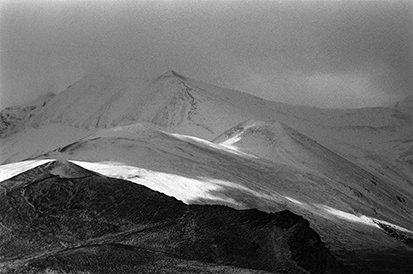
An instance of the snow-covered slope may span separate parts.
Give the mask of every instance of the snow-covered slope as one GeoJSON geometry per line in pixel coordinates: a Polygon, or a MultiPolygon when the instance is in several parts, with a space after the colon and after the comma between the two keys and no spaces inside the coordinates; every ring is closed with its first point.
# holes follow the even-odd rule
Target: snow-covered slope
{"type": "Polygon", "coordinates": [[[312,150],[320,150],[321,146],[314,141],[306,137],[295,130],[285,125],[278,122],[268,122],[249,120],[235,126],[214,139],[213,142],[232,149],[254,155],[260,158],[267,159],[274,162],[297,166],[303,166],[312,162],[309,159],[312,150]]]}
{"type": "Polygon", "coordinates": [[[21,130],[6,138],[2,139],[0,137],[0,156],[1,164],[10,163],[20,161],[23,159],[34,158],[49,151],[60,147],[79,140],[80,139],[93,133],[95,129],[88,130],[81,128],[76,128],[68,125],[57,123],[50,123],[37,128],[29,127],[25,127],[21,130]]]}
{"type": "MultiPolygon", "coordinates": [[[[276,138],[278,144],[265,147],[269,152],[272,148],[274,153],[280,155],[273,158],[273,162],[269,162],[253,156],[200,139],[183,135],[172,134],[137,124],[101,130],[83,139],[42,156],[48,158],[65,158],[90,162],[115,162],[151,170],[156,170],[169,174],[178,174],[187,177],[196,177],[214,178],[218,172],[231,174],[220,178],[252,189],[274,191],[287,191],[290,198],[302,186],[302,182],[317,181],[309,188],[316,188],[316,192],[303,190],[298,200],[323,203],[328,188],[335,189],[338,195],[344,195],[342,203],[346,204],[351,200],[356,201],[351,210],[359,211],[358,206],[363,210],[367,210],[363,214],[373,216],[377,214],[382,218],[397,219],[402,220],[404,226],[411,225],[409,207],[413,205],[411,199],[399,189],[387,184],[382,178],[373,175],[337,155],[301,134],[279,124],[271,125],[261,124],[258,128],[276,128],[279,132],[280,138],[276,138]],[[280,182],[294,177],[290,182],[276,186],[267,179],[262,179],[254,172],[249,172],[254,169],[262,170],[263,174],[268,173],[273,174],[267,178],[280,182]],[[239,177],[245,178],[241,181],[236,181],[239,177]],[[261,184],[268,185],[264,188],[260,188],[261,184]],[[319,197],[320,193],[324,198],[319,197]]],[[[187,202],[198,197],[176,197],[187,202]]],[[[176,188],[170,184],[172,191],[185,189],[186,186],[176,188]]],[[[200,186],[194,189],[200,190],[204,187],[200,186]]],[[[259,140],[258,145],[266,142],[259,140]]],[[[192,195],[190,191],[185,194],[192,195]]],[[[169,194],[177,196],[174,192],[169,194]]]]}
{"type": "Polygon", "coordinates": [[[122,78],[99,74],[88,75],[65,90],[40,113],[30,121],[30,125],[37,127],[52,122],[56,122],[87,129],[94,128],[105,128],[125,124],[133,123],[137,121],[151,123],[161,128],[190,134],[208,139],[224,131],[240,118],[246,118],[239,109],[229,106],[205,91],[200,90],[187,85],[187,79],[170,70],[148,83],[141,83],[132,78],[122,78]]]}
{"type": "MultiPolygon", "coordinates": [[[[315,173],[321,174],[335,181],[339,181],[344,185],[352,185],[355,181],[363,185],[361,178],[366,178],[366,171],[350,161],[335,153],[320,144],[314,140],[291,128],[279,122],[266,122],[249,120],[236,126],[214,139],[213,142],[236,150],[254,155],[260,158],[267,159],[276,163],[281,163],[296,167],[302,170],[310,170],[315,173]]],[[[377,177],[384,177],[377,174],[377,177]]],[[[370,188],[367,184],[365,188],[370,188]]],[[[405,188],[409,191],[409,187],[405,188]]]]}
{"type": "Polygon", "coordinates": [[[170,131],[184,133],[210,139],[237,123],[239,119],[247,119],[241,111],[224,103],[205,92],[187,87],[184,78],[171,71],[146,84],[139,83],[133,78],[124,79],[100,74],[88,75],[58,95],[49,104],[33,117],[25,122],[20,131],[9,137],[0,139],[0,159],[2,163],[17,161],[38,155],[75,141],[92,133],[97,129],[132,123],[137,121],[170,131]]]}
{"type": "MultiPolygon", "coordinates": [[[[354,109],[323,109],[301,106],[294,106],[286,104],[268,101],[248,94],[233,90],[220,88],[194,80],[188,79],[187,84],[201,90],[206,90],[214,96],[227,104],[242,110],[242,113],[250,119],[265,121],[277,121],[297,130],[335,152],[373,172],[385,177],[389,180],[407,189],[412,189],[413,166],[409,156],[412,150],[413,122],[413,116],[399,108],[386,108],[382,107],[354,109]]],[[[240,118],[237,124],[246,121],[240,118]]]]}

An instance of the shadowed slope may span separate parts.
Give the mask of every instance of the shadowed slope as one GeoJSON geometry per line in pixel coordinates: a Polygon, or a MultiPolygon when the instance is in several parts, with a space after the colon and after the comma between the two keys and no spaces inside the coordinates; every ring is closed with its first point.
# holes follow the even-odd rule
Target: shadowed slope
{"type": "Polygon", "coordinates": [[[130,260],[131,267],[137,266],[148,267],[143,261],[134,262],[144,248],[150,251],[146,254],[164,254],[159,260],[171,257],[176,261],[189,260],[271,271],[302,273],[329,273],[339,271],[339,265],[324,246],[319,237],[310,227],[306,220],[288,211],[270,214],[255,210],[238,211],[224,206],[188,206],[172,198],[144,187],[123,180],[113,179],[91,172],[71,163],[56,161],[39,166],[0,183],[3,190],[0,201],[1,234],[0,241],[0,262],[3,269],[19,269],[23,271],[28,267],[41,271],[51,267],[56,267],[70,273],[78,271],[92,271],[92,273],[106,273],[87,263],[81,263],[76,266],[71,263],[65,264],[62,257],[70,259],[77,257],[81,260],[99,260],[90,253],[81,255],[84,250],[96,249],[107,254],[113,252],[114,258],[102,257],[108,260],[130,260]],[[127,258],[121,259],[125,252],[131,252],[136,255],[127,258]]]}

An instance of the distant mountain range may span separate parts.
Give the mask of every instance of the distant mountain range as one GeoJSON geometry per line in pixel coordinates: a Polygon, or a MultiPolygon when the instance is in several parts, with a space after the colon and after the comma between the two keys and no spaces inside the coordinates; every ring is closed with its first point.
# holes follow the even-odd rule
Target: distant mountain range
{"type": "MultiPolygon", "coordinates": [[[[272,102],[242,92],[217,87],[190,79],[173,71],[169,71],[146,83],[103,74],[88,75],[58,94],[47,94],[29,105],[7,108],[0,112],[0,187],[4,192],[7,208],[14,208],[13,215],[7,210],[0,211],[0,237],[5,237],[4,244],[17,246],[14,254],[2,249],[0,263],[6,263],[8,271],[27,271],[22,273],[43,273],[48,268],[70,268],[78,258],[104,264],[91,254],[104,253],[136,254],[123,241],[107,240],[89,247],[77,246],[80,237],[95,239],[94,227],[88,233],[88,222],[75,233],[61,226],[55,231],[47,221],[32,231],[13,236],[14,226],[31,227],[41,221],[41,209],[36,207],[29,225],[23,217],[34,204],[26,199],[6,197],[24,192],[26,187],[11,187],[11,181],[35,186],[38,178],[56,178],[56,182],[31,190],[34,194],[45,193],[42,202],[47,208],[44,214],[54,216],[54,206],[59,207],[56,218],[65,220],[67,211],[54,203],[55,188],[59,189],[61,175],[50,175],[49,167],[77,170],[81,173],[93,171],[106,176],[107,184],[135,186],[143,185],[189,204],[217,204],[241,210],[257,208],[253,216],[273,216],[266,213],[281,211],[290,216],[302,215],[307,220],[338,262],[326,251],[312,259],[304,258],[305,265],[291,266],[290,261],[298,262],[294,252],[268,255],[250,260],[237,251],[245,247],[225,248],[211,257],[194,253],[192,257],[181,251],[172,260],[170,255],[155,256],[158,265],[171,266],[174,271],[161,273],[187,273],[175,267],[191,259],[191,266],[213,272],[210,263],[252,269],[284,273],[333,273],[346,270],[361,273],[395,273],[409,270],[413,244],[412,210],[413,206],[413,134],[411,101],[408,97],[393,108],[323,109],[272,102]],[[126,180],[135,184],[113,180],[108,177],[126,180]],[[46,241],[53,241],[52,245],[42,246],[46,241]],[[67,240],[59,244],[59,236],[67,240]],[[61,247],[70,244],[70,251],[61,247]],[[49,164],[54,159],[65,160],[49,164]],[[39,252],[46,252],[44,256],[38,257],[39,252]]],[[[222,220],[234,218],[232,226],[244,229],[240,221],[245,211],[235,211],[225,207],[189,207],[175,200],[178,208],[198,208],[207,216],[218,214],[222,220]]],[[[202,233],[218,236],[216,229],[208,232],[190,232],[173,239],[188,242],[187,237],[204,237],[202,233]]],[[[257,245],[259,250],[282,248],[279,241],[271,247],[257,245]]],[[[180,227],[199,219],[195,216],[181,221],[180,227]]],[[[255,237],[269,237],[260,228],[259,232],[239,233],[259,233],[255,237]]],[[[107,203],[115,203],[114,198],[105,192],[107,203]]],[[[130,229],[137,229],[141,222],[130,222],[130,229]]],[[[224,233],[227,223],[219,221],[224,231],[220,237],[229,237],[224,233]]],[[[87,264],[93,273],[113,273],[99,271],[87,264]]],[[[113,211],[111,217],[118,218],[122,213],[113,211]]],[[[133,248],[140,250],[145,246],[132,244],[133,248]]],[[[231,267],[221,273],[235,273],[231,267]]],[[[154,256],[152,248],[144,256],[154,256]]],[[[145,264],[140,270],[150,272],[145,264]]],[[[63,196],[69,190],[62,186],[63,196]]],[[[113,191],[114,186],[108,186],[107,192],[113,191]]],[[[312,252],[299,245],[301,251],[312,252]]],[[[214,222],[207,217],[207,226],[214,222]]],[[[298,243],[299,235],[292,236],[298,243]]],[[[166,212],[161,218],[169,218],[166,212]]],[[[156,247],[161,243],[151,242],[156,247]]]]}

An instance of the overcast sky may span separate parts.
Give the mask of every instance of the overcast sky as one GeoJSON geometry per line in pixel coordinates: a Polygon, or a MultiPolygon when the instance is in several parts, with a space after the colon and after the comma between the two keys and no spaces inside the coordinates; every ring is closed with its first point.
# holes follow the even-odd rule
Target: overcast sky
{"type": "Polygon", "coordinates": [[[260,0],[244,1],[190,1],[180,0],[158,1],[76,1],[72,0],[62,1],[2,1],[0,3],[0,78],[0,107],[23,103],[48,91],[59,92],[87,73],[96,70],[103,70],[109,73],[146,79],[154,78],[163,72],[172,69],[188,77],[220,86],[241,90],[271,100],[324,107],[355,107],[387,105],[413,92],[412,67],[413,7],[411,1],[264,1],[260,0]]]}

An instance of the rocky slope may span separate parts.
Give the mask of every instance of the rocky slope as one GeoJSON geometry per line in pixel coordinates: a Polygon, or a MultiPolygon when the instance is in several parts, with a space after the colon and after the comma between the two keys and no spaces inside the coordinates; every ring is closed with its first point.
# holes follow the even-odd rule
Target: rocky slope
{"type": "Polygon", "coordinates": [[[412,95],[406,97],[402,100],[396,103],[394,107],[402,112],[403,112],[408,115],[411,116],[413,115],[413,97],[412,95]]]}
{"type": "Polygon", "coordinates": [[[0,137],[5,137],[12,134],[19,129],[21,125],[32,117],[44,107],[51,99],[55,97],[55,93],[48,93],[41,96],[32,102],[22,106],[16,106],[8,107],[0,111],[0,137]]]}
{"type": "Polygon", "coordinates": [[[4,273],[41,273],[55,271],[62,273],[112,273],[116,269],[103,266],[119,262],[126,273],[141,271],[146,274],[164,268],[166,263],[176,270],[185,262],[190,265],[196,261],[211,267],[215,265],[230,266],[274,272],[291,273],[340,273],[341,267],[325,247],[320,238],[310,227],[307,221],[289,211],[274,213],[265,213],[255,209],[238,211],[224,206],[186,205],[173,198],[131,182],[106,177],[84,169],[72,163],[55,161],[34,168],[1,183],[0,216],[1,220],[0,241],[0,262],[4,273]]]}

